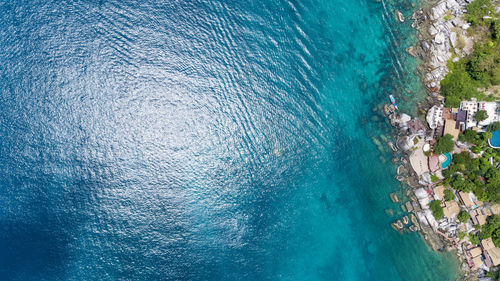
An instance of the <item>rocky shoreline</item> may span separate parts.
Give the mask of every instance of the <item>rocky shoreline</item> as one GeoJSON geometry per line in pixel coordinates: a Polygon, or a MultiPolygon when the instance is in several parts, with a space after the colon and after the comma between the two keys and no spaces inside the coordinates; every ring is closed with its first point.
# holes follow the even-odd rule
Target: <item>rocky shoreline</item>
{"type": "Polygon", "coordinates": [[[467,34],[467,29],[471,26],[463,18],[467,5],[474,0],[442,0],[423,3],[421,8],[412,15],[413,22],[411,26],[417,30],[418,42],[416,46],[408,48],[406,52],[420,60],[417,72],[428,91],[426,99],[418,103],[419,118],[412,118],[404,114],[397,115],[391,108],[386,107],[384,112],[392,124],[397,130],[397,139],[396,146],[402,153],[401,159],[394,159],[396,163],[400,163],[397,169],[397,179],[409,187],[405,192],[410,201],[401,207],[405,211],[415,213],[420,220],[419,231],[431,249],[438,251],[456,251],[457,256],[461,263],[461,276],[458,280],[478,280],[476,275],[470,271],[466,260],[461,252],[461,247],[457,247],[456,243],[438,232],[421,220],[417,213],[420,208],[416,192],[419,188],[432,184],[430,180],[417,175],[410,165],[410,156],[413,152],[411,148],[414,139],[409,136],[419,136],[424,140],[429,139],[429,128],[423,120],[426,113],[432,106],[441,104],[444,98],[439,94],[441,81],[448,72],[447,62],[451,59],[455,61],[462,57],[469,55],[473,49],[474,39],[467,34]],[[413,127],[409,122],[419,123],[413,127]]]}
{"type": "Polygon", "coordinates": [[[466,6],[473,0],[440,0],[439,2],[427,3],[425,7],[415,12],[411,18],[415,21],[411,24],[417,31],[419,41],[417,46],[408,50],[411,55],[419,57],[422,61],[418,70],[420,74],[422,81],[428,89],[432,97],[439,98],[440,82],[448,72],[447,62],[451,59],[454,61],[471,53],[473,49],[474,39],[467,34],[467,30],[471,25],[462,19],[466,11],[466,6]]]}

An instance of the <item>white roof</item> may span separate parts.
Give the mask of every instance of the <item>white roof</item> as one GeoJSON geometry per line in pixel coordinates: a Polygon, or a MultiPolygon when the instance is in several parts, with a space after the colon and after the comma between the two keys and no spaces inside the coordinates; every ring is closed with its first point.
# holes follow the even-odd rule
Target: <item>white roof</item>
{"type": "Polygon", "coordinates": [[[466,124],[466,128],[468,128],[475,127],[477,124],[473,117],[478,110],[478,102],[476,101],[462,101],[460,104],[460,109],[464,110],[468,112],[467,117],[466,124]]]}
{"type": "Polygon", "coordinates": [[[488,118],[480,122],[479,121],[479,125],[484,126],[488,125],[494,122],[498,119],[498,112],[497,114],[498,104],[495,102],[479,102],[478,105],[478,110],[484,110],[487,112],[488,118]]]}
{"type": "Polygon", "coordinates": [[[443,125],[443,123],[444,121],[442,116],[443,112],[443,108],[442,106],[438,107],[439,106],[434,105],[428,112],[426,116],[426,120],[429,125],[429,126],[431,129],[435,129],[438,125],[443,125]]]}

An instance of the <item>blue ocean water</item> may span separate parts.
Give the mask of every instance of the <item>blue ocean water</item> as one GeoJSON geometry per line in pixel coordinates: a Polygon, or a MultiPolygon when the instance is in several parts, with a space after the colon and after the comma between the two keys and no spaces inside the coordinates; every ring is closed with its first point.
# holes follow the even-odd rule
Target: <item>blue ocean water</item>
{"type": "Polygon", "coordinates": [[[57,1],[13,0],[0,3],[0,215],[0,280],[453,280],[457,275],[457,263],[451,255],[430,252],[418,234],[398,234],[388,225],[401,214],[399,206],[390,202],[388,193],[402,188],[394,178],[393,156],[384,142],[390,139],[391,128],[380,114],[380,107],[392,92],[405,110],[414,111],[415,101],[423,96],[422,87],[413,73],[417,62],[403,52],[415,39],[409,22],[397,23],[393,11],[396,7],[409,17],[414,9],[411,2],[379,2],[370,0],[166,1],[57,1]],[[397,215],[389,217],[384,210],[392,208],[397,215]]]}

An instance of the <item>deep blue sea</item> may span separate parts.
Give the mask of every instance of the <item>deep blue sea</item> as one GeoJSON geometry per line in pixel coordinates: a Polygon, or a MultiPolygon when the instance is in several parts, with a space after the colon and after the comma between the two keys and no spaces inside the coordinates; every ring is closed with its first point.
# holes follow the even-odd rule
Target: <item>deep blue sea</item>
{"type": "Polygon", "coordinates": [[[415,102],[424,96],[423,88],[414,73],[417,62],[404,52],[416,39],[409,19],[403,25],[395,19],[394,9],[400,9],[408,19],[419,4],[418,0],[397,2],[366,0],[264,0],[260,1],[176,0],[156,1],[106,0],[66,1],[42,0],[13,0],[0,2],[0,280],[399,280],[424,281],[455,280],[458,264],[451,254],[432,253],[417,233],[398,234],[389,225],[403,214],[399,206],[389,201],[389,192],[403,192],[395,177],[394,157],[385,142],[391,139],[391,128],[381,115],[380,107],[393,93],[405,111],[414,113],[415,102]],[[394,216],[388,216],[386,209],[394,209],[394,216]]]}

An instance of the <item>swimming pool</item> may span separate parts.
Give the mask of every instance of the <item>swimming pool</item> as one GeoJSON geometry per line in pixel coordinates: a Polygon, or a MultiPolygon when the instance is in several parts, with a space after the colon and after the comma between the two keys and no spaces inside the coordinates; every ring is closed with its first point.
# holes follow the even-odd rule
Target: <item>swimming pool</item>
{"type": "Polygon", "coordinates": [[[494,148],[500,148],[500,131],[494,131],[496,132],[492,132],[492,136],[490,140],[489,141],[490,146],[494,148]]]}
{"type": "Polygon", "coordinates": [[[447,167],[448,167],[451,162],[452,158],[450,153],[446,153],[443,155],[447,158],[446,159],[441,165],[443,169],[447,167]]]}

